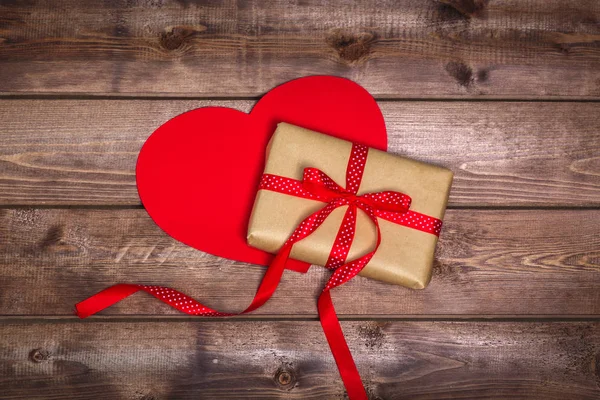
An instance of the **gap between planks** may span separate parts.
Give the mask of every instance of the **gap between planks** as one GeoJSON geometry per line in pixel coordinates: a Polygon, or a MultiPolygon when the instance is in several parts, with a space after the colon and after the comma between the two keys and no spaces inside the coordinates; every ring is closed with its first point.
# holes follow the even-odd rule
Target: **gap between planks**
{"type": "MultiPolygon", "coordinates": [[[[127,101],[127,100],[154,101],[259,101],[266,93],[256,96],[187,96],[184,94],[177,94],[171,95],[163,93],[151,94],[130,94],[126,93],[120,94],[86,93],[47,93],[30,94],[5,92],[0,94],[0,100],[104,100],[127,101]]],[[[421,98],[399,97],[385,97],[374,95],[373,98],[378,102],[460,102],[479,103],[484,102],[513,103],[517,102],[530,103],[600,103],[600,99],[596,98],[583,98],[575,96],[555,97],[539,97],[517,96],[513,97],[491,96],[475,98],[469,98],[453,96],[443,97],[427,97],[421,98]]]]}
{"type": "MultiPolygon", "coordinates": [[[[38,323],[53,322],[51,323],[62,322],[68,323],[76,321],[89,323],[120,322],[136,322],[140,323],[159,322],[163,320],[168,320],[172,322],[188,322],[209,323],[220,322],[224,323],[237,322],[284,322],[288,321],[301,322],[310,322],[319,321],[318,317],[309,317],[302,315],[285,314],[287,315],[248,315],[237,317],[221,317],[217,318],[177,315],[94,315],[82,320],[76,316],[56,315],[22,315],[0,316],[0,321],[4,323],[17,322],[38,323]]],[[[379,322],[483,322],[498,323],[515,322],[519,323],[560,322],[600,322],[600,315],[561,315],[557,316],[549,315],[490,315],[486,316],[476,315],[413,315],[409,317],[396,317],[384,315],[338,315],[339,321],[356,322],[366,321],[379,322]]]]}

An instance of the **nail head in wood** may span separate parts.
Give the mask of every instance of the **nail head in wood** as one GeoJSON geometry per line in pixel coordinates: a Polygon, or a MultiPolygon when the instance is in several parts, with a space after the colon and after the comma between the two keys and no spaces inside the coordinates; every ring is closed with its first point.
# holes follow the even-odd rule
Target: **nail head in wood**
{"type": "Polygon", "coordinates": [[[287,369],[279,369],[275,375],[274,379],[276,383],[280,388],[284,389],[288,389],[288,390],[293,388],[296,382],[295,376],[293,372],[287,369]]]}

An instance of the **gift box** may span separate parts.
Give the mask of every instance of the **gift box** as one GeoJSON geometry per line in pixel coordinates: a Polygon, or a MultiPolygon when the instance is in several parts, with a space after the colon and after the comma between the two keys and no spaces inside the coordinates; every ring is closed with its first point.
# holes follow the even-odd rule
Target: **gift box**
{"type": "MultiPolygon", "coordinates": [[[[441,224],[446,207],[453,174],[450,170],[377,150],[365,148],[363,159],[362,174],[356,196],[379,198],[383,196],[376,193],[393,191],[409,199],[408,211],[392,212],[382,211],[377,218],[380,231],[380,244],[370,260],[360,272],[361,276],[417,289],[425,288],[430,281],[435,248],[441,224]]],[[[325,174],[342,188],[347,181],[347,170],[356,160],[349,160],[355,147],[353,143],[286,123],[279,123],[267,147],[263,180],[257,193],[249,222],[247,238],[249,245],[268,252],[277,253],[303,220],[326,205],[325,201],[295,195],[286,188],[302,184],[307,172],[318,170],[325,174]],[[285,186],[286,190],[277,190],[285,186]]],[[[313,233],[294,244],[290,254],[291,258],[322,266],[328,262],[348,205],[334,209],[313,233]]],[[[369,215],[359,207],[355,220],[355,228],[347,256],[349,262],[373,250],[377,244],[377,228],[369,215]]],[[[341,190],[340,199],[350,196],[341,190]]]]}
{"type": "Polygon", "coordinates": [[[268,145],[264,172],[260,180],[245,242],[245,227],[262,161],[262,152],[276,120],[287,119],[328,131],[334,126],[341,137],[385,149],[386,137],[385,124],[376,102],[365,89],[346,79],[328,76],[298,78],[269,92],[255,106],[250,114],[219,107],[207,107],[185,113],[160,127],[144,144],[136,167],[136,183],[144,206],[155,222],[173,237],[200,250],[240,261],[269,265],[250,305],[239,313],[222,312],[204,305],[186,294],[165,286],[124,283],[114,285],[76,304],[77,315],[84,319],[142,290],[186,315],[224,317],[249,313],[263,306],[274,294],[286,268],[305,272],[311,264],[319,264],[334,270],[319,295],[317,306],[320,322],[350,399],[366,400],[368,396],[347,344],[332,301],[331,290],[353,279],[357,274],[413,288],[424,288],[430,280],[434,252],[453,174],[445,169],[404,158],[284,123],[279,124],[268,145]],[[290,262],[290,257],[304,262],[290,262]]]}

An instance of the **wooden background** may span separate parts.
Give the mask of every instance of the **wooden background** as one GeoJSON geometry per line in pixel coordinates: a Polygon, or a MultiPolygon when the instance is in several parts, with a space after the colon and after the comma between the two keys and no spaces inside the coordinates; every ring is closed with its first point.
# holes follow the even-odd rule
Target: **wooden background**
{"type": "Polygon", "coordinates": [[[225,260],[190,249],[167,236],[154,225],[140,205],[135,186],[134,165],[139,148],[154,129],[183,110],[217,104],[248,111],[263,92],[289,79],[314,74],[331,74],[352,78],[378,98],[390,135],[390,151],[452,168],[456,175],[430,287],[418,292],[358,277],[333,295],[351,349],[372,399],[599,399],[600,387],[600,2],[594,0],[457,0],[347,1],[286,0],[252,1],[122,0],[90,1],[0,0],[0,397],[8,399],[64,398],[79,399],[344,399],[343,386],[316,317],[316,298],[329,273],[315,266],[305,275],[286,273],[273,301],[245,318],[211,320],[183,317],[141,293],[86,321],[73,316],[73,304],[114,283],[124,281],[173,286],[216,307],[240,311],[250,301],[264,268],[225,260]]]}

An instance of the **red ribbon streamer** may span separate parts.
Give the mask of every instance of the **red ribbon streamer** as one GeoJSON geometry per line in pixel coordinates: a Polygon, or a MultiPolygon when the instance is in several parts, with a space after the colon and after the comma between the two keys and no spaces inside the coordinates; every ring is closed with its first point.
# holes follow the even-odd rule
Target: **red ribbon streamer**
{"type": "Polygon", "coordinates": [[[378,218],[438,236],[442,225],[442,220],[409,210],[411,200],[409,196],[398,192],[386,191],[357,195],[367,158],[369,148],[353,143],[346,174],[346,189],[341,187],[320,170],[306,167],[302,181],[264,173],[258,189],[273,191],[326,203],[324,207],[303,220],[282,247],[267,270],[251,304],[242,313],[223,313],[205,306],[189,296],[168,287],[128,284],[116,284],[75,305],[77,314],[81,318],[85,318],[106,308],[141,290],[146,292],[184,313],[199,316],[232,316],[248,313],[264,305],[277,288],[294,244],[313,233],[335,208],[348,205],[325,267],[335,269],[318,300],[318,309],[321,324],[349,396],[350,400],[367,400],[367,395],[345,339],[331,299],[330,290],[350,280],[360,272],[371,259],[379,247],[381,240],[378,218]],[[345,263],[355,234],[357,209],[361,209],[370,217],[377,229],[377,242],[373,250],[351,262],[345,263]]]}

